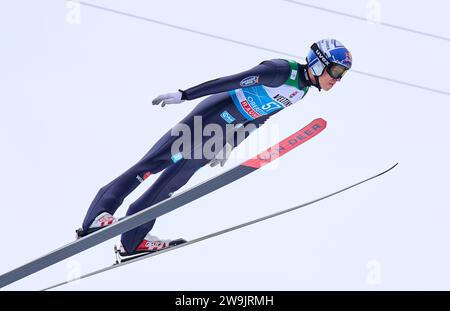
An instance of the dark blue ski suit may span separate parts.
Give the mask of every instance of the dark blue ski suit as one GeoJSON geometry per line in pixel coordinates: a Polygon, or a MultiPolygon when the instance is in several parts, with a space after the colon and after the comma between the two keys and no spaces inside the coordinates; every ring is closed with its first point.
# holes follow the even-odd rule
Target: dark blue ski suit
{"type": "MultiPolygon", "coordinates": [[[[194,116],[202,116],[202,127],[214,123],[224,127],[228,124],[245,124],[252,123],[259,127],[272,115],[280,111],[305,95],[308,89],[312,85],[307,72],[307,66],[283,59],[266,60],[250,70],[237,74],[212,80],[186,90],[182,91],[182,99],[191,100],[211,94],[196,106],[180,123],[193,127],[194,116]]],[[[83,230],[87,230],[97,215],[103,212],[114,214],[125,198],[129,194],[148,176],[163,171],[159,177],[144,194],[128,207],[127,216],[135,213],[166,199],[174,192],[187,183],[192,176],[197,170],[210,162],[209,158],[175,159],[171,153],[171,145],[179,137],[173,136],[169,130],[137,163],[115,179],[100,189],[90,206],[83,223],[83,230]]],[[[155,219],[122,235],[121,241],[127,253],[133,253],[145,236],[153,227],[155,219]]],[[[209,137],[203,137],[202,144],[206,142],[209,137]]]]}

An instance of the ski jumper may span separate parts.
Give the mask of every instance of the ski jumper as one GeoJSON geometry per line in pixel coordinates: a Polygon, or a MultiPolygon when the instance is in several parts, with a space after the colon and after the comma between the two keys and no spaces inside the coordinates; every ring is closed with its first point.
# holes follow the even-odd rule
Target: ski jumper
{"type": "MultiPolygon", "coordinates": [[[[218,124],[225,130],[226,124],[241,125],[252,123],[258,127],[262,125],[268,118],[303,98],[312,84],[307,73],[307,66],[293,61],[281,59],[266,60],[251,69],[237,74],[212,80],[186,90],[182,91],[182,99],[191,100],[204,96],[211,95],[199,103],[179,124],[186,124],[194,133],[194,116],[202,116],[202,128],[210,124],[218,124]]],[[[171,194],[186,184],[196,171],[212,160],[204,157],[198,158],[184,158],[171,154],[171,145],[179,136],[172,136],[170,130],[162,136],[141,160],[115,179],[100,189],[91,204],[83,223],[83,230],[87,230],[90,225],[97,216],[103,212],[114,214],[125,198],[151,174],[163,172],[144,194],[129,206],[126,216],[131,215],[168,198],[171,194]]],[[[121,239],[122,244],[128,253],[132,253],[154,225],[155,220],[122,234],[121,239]]],[[[205,144],[211,137],[202,137],[201,145],[205,144]]],[[[236,141],[235,147],[242,141],[236,141]]],[[[224,139],[222,147],[226,143],[224,139]]]]}

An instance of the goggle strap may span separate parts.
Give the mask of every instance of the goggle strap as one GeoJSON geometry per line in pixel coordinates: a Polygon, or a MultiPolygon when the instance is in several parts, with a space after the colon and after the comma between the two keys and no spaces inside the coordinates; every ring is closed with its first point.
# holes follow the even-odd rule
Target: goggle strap
{"type": "Polygon", "coordinates": [[[320,49],[316,42],[311,46],[311,48],[317,57],[322,63],[323,64],[327,67],[332,63],[329,60],[320,49]]]}

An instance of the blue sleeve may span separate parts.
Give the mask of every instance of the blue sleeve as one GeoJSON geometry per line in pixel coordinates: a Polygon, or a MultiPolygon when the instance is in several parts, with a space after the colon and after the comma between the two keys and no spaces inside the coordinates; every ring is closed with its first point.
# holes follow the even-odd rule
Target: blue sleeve
{"type": "Polygon", "coordinates": [[[264,61],[258,65],[246,71],[236,74],[212,80],[182,91],[182,99],[192,100],[204,96],[223,92],[241,88],[248,86],[263,85],[271,87],[276,87],[280,86],[288,79],[290,72],[290,66],[288,61],[283,59],[273,59],[264,61]]]}

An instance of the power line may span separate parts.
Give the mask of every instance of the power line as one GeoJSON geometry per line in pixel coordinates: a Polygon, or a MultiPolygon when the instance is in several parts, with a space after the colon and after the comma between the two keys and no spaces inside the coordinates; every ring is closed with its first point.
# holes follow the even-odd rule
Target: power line
{"type": "MultiPolygon", "coordinates": [[[[368,19],[360,16],[350,14],[343,12],[330,9],[309,4],[301,2],[290,0],[282,0],[284,1],[310,8],[335,14],[355,19],[367,22],[368,19]]],[[[409,28],[380,21],[375,23],[383,26],[392,28],[421,35],[430,37],[441,40],[450,41],[450,38],[442,36],[413,29],[409,28]]]]}
{"type": "MultiPolygon", "coordinates": [[[[97,9],[140,20],[157,24],[180,30],[186,31],[204,36],[221,40],[234,43],[240,45],[253,48],[270,52],[277,54],[296,58],[305,60],[305,58],[301,56],[272,49],[255,45],[241,41],[236,40],[212,34],[191,29],[144,17],[133,14],[112,9],[80,1],[80,5],[88,6],[97,9]]],[[[407,82],[386,77],[352,69],[350,72],[363,75],[370,77],[395,83],[402,85],[416,88],[444,95],[450,96],[450,92],[445,91],[407,82]]]]}

